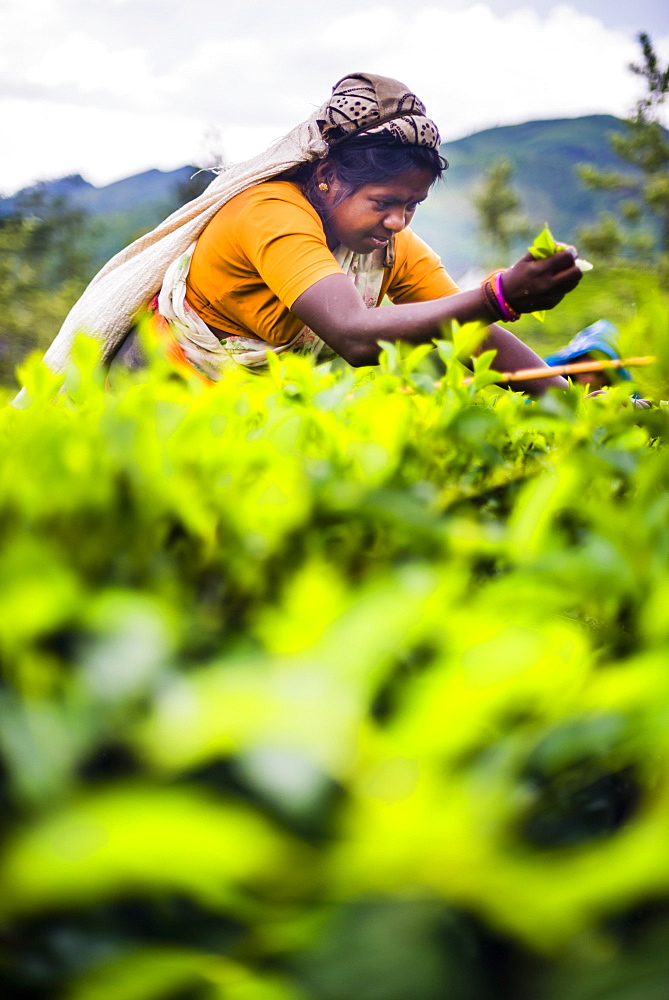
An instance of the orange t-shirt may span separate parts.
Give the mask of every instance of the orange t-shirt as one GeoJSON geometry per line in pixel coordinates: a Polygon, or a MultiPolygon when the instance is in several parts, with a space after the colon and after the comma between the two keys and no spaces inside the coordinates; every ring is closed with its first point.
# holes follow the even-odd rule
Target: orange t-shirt
{"type": "MultiPolygon", "coordinates": [[[[327,244],[321,219],[295,183],[288,181],[269,181],[254,186],[235,196],[218,211],[197,241],[187,281],[187,301],[207,324],[230,335],[252,336],[277,346],[287,343],[301,330],[303,322],[289,310],[299,296],[321,278],[342,272],[327,244]]],[[[392,302],[410,302],[430,300],[456,293],[458,289],[443,267],[438,256],[410,230],[395,235],[395,263],[384,278],[379,302],[386,293],[392,302]]]]}

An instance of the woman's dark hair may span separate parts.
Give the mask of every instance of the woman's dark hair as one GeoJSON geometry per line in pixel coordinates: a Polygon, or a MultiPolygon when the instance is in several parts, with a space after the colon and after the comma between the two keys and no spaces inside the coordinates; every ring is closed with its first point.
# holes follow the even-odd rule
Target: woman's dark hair
{"type": "Polygon", "coordinates": [[[428,170],[432,175],[432,183],[441,178],[449,163],[436,150],[430,147],[405,144],[390,135],[374,134],[353,137],[330,149],[325,160],[317,160],[301,165],[291,178],[301,184],[304,195],[322,217],[365,184],[388,182],[405,170],[417,167],[428,170]],[[316,172],[319,165],[325,163],[330,165],[342,187],[336,203],[326,208],[324,194],[318,187],[316,172]]]}

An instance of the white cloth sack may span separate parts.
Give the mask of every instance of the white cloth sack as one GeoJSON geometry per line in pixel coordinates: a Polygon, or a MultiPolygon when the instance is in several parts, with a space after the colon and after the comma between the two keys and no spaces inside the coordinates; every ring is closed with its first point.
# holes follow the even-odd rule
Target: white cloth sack
{"type": "Polygon", "coordinates": [[[177,210],[155,229],[115,255],[94,278],[66,318],[57,336],[45,354],[44,361],[53,372],[60,372],[67,366],[76,334],[84,333],[101,341],[104,361],[113,355],[138,314],[161,289],[168,268],[188,250],[217,211],[234,196],[251,186],[276,176],[302,163],[325,156],[328,150],[317,123],[324,115],[325,105],[258,156],[223,170],[202,195],[177,210]]]}

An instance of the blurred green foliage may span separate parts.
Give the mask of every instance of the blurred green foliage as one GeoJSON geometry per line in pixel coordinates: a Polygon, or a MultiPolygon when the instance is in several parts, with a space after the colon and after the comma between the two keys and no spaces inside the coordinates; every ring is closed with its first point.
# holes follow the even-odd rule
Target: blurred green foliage
{"type": "Polygon", "coordinates": [[[667,284],[669,277],[669,141],[661,119],[669,89],[669,65],[662,65],[649,36],[642,32],[638,37],[643,61],[629,65],[629,70],[644,81],[644,91],[633,112],[623,123],[624,132],[610,134],[608,142],[620,161],[620,168],[602,170],[590,164],[582,165],[579,170],[581,180],[592,189],[619,193],[618,219],[610,212],[604,213],[595,226],[582,228],[578,235],[585,252],[614,263],[622,258],[632,259],[645,268],[655,270],[667,284]]]}
{"type": "Polygon", "coordinates": [[[500,157],[493,161],[485,173],[481,182],[474,191],[472,201],[477,214],[478,227],[484,240],[494,252],[494,258],[491,263],[494,268],[500,260],[509,260],[512,245],[520,239],[525,239],[531,235],[531,228],[528,218],[520,213],[522,202],[513,185],[514,169],[510,160],[500,157]]]}
{"type": "MultiPolygon", "coordinates": [[[[183,379],[156,356],[147,374],[103,376],[90,341],[82,339],[65,377],[52,376],[34,356],[21,371],[28,405],[0,409],[0,812],[0,980],[7,1000],[491,1000],[498,997],[651,1000],[665,996],[669,968],[664,943],[669,911],[669,576],[668,409],[634,410],[624,387],[587,401],[579,387],[534,402],[490,385],[489,358],[478,359],[474,386],[459,385],[469,331],[438,347],[447,372],[436,389],[423,348],[407,353],[389,344],[378,369],[314,368],[300,357],[275,358],[265,376],[239,371],[213,387],[183,379]]],[[[646,329],[667,340],[667,305],[630,317],[627,337],[646,329]]]]}
{"type": "Polygon", "coordinates": [[[525,314],[514,326],[514,332],[540,354],[544,355],[565,345],[581,330],[602,318],[610,320],[619,329],[619,348],[623,357],[652,356],[658,359],[652,367],[636,369],[635,375],[643,395],[656,400],[669,399],[669,342],[667,331],[669,327],[667,287],[654,273],[631,267],[604,267],[596,260],[594,270],[586,272],[578,286],[556,308],[545,313],[544,322],[525,314]]]}
{"type": "Polygon", "coordinates": [[[0,215],[0,374],[0,386],[12,383],[16,366],[32,351],[38,348],[45,350],[55,336],[72,304],[80,295],[93,272],[89,254],[85,247],[86,240],[93,237],[95,230],[83,211],[69,204],[66,198],[47,194],[44,186],[38,185],[17,198],[12,215],[0,215]]]}

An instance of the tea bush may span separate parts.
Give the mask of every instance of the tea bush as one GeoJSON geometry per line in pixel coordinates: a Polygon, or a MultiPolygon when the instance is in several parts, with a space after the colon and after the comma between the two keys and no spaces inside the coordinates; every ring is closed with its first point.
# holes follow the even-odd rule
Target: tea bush
{"type": "Polygon", "coordinates": [[[669,914],[669,574],[667,409],[635,410],[621,388],[587,401],[579,387],[535,401],[491,385],[490,357],[477,360],[474,386],[461,386],[460,343],[438,346],[447,371],[438,388],[425,368],[423,347],[405,355],[389,344],[378,369],[314,368],[302,357],[275,358],[266,376],[238,372],[212,388],[176,375],[156,357],[147,376],[116,376],[109,392],[89,341],[82,340],[63,385],[33,358],[22,371],[28,406],[0,410],[1,771],[0,964],[6,998],[76,1000],[487,1000],[494,997],[635,1000],[665,996],[669,961],[664,943],[669,914]]]}

